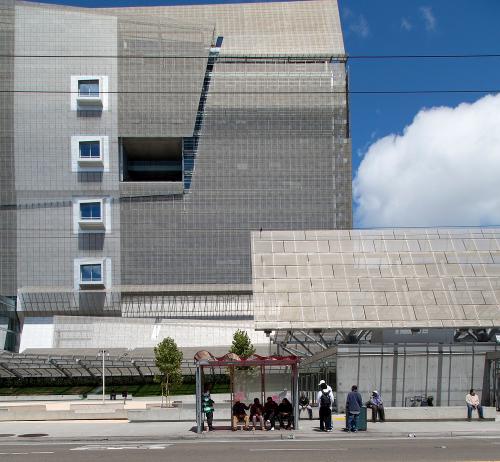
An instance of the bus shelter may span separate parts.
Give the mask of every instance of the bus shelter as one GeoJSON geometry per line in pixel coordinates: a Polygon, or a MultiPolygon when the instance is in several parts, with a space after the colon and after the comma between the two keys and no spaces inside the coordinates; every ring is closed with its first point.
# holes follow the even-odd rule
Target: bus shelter
{"type": "Polygon", "coordinates": [[[227,374],[230,382],[229,422],[231,418],[231,410],[236,399],[251,405],[256,397],[264,404],[267,398],[272,397],[278,404],[286,397],[292,404],[294,411],[293,415],[294,429],[298,429],[299,422],[298,415],[298,368],[300,360],[297,356],[261,356],[255,354],[247,358],[240,357],[232,352],[220,357],[215,357],[210,352],[203,350],[195,354],[196,380],[196,410],[197,432],[202,433],[204,418],[202,407],[202,394],[206,385],[211,383],[211,376],[227,374]]]}

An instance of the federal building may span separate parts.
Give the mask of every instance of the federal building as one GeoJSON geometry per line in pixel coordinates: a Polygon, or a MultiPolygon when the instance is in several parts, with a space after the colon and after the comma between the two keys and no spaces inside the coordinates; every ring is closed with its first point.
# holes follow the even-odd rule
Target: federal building
{"type": "Polygon", "coordinates": [[[337,0],[325,0],[93,9],[8,0],[0,0],[0,340],[5,351],[0,359],[1,377],[16,377],[33,367],[50,376],[93,373],[93,366],[83,370],[79,365],[101,348],[117,352],[108,373],[150,374],[154,367],[123,359],[125,350],[130,357],[151,358],[152,347],[165,337],[173,337],[182,348],[228,349],[235,329],[245,329],[260,350],[302,356],[302,387],[315,389],[317,376],[326,376],[341,393],[354,381],[366,388],[380,389],[397,404],[411,395],[435,394],[437,403],[453,402],[472,384],[495,400],[499,370],[496,330],[500,320],[500,229],[352,230],[351,151],[347,64],[337,0]]]}

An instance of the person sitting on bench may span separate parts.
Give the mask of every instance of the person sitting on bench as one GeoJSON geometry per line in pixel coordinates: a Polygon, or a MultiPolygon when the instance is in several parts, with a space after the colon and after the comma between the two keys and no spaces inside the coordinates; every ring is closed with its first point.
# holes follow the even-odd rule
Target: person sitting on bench
{"type": "Polygon", "coordinates": [[[244,429],[248,431],[249,416],[244,412],[250,408],[239,400],[241,399],[236,399],[232,409],[232,430],[235,431],[237,430],[237,426],[240,421],[244,421],[244,429]]]}
{"type": "Polygon", "coordinates": [[[293,407],[287,398],[283,398],[282,402],[278,405],[278,416],[280,424],[280,429],[284,428],[284,421],[287,420],[287,424],[286,429],[290,429],[293,424],[293,407]]]}
{"type": "Polygon", "coordinates": [[[259,398],[255,398],[253,403],[250,407],[250,419],[253,423],[254,430],[255,428],[256,430],[257,421],[259,421],[260,422],[261,430],[264,430],[264,419],[263,415],[264,411],[264,408],[260,402],[259,398]]]}
{"type": "Polygon", "coordinates": [[[467,413],[467,420],[470,421],[472,417],[473,410],[477,410],[478,412],[479,419],[484,419],[482,406],[480,404],[479,396],[475,393],[474,389],[470,389],[470,393],[466,395],[467,413]]]}
{"type": "Polygon", "coordinates": [[[272,397],[268,397],[266,402],[264,406],[264,417],[265,421],[269,421],[271,426],[269,430],[274,432],[275,428],[275,420],[277,415],[278,409],[278,404],[274,401],[272,397]]]}

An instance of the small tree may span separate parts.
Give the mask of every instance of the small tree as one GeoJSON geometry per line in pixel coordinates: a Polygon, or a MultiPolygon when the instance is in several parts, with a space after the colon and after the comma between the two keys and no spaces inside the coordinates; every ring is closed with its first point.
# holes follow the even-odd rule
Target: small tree
{"type": "Polygon", "coordinates": [[[154,349],[156,366],[160,371],[160,375],[155,378],[161,383],[162,398],[162,407],[163,405],[163,398],[165,395],[167,404],[168,405],[169,394],[172,386],[182,384],[182,379],[181,364],[183,356],[176,343],[172,338],[168,337],[160,342],[154,349]]]}
{"type": "Polygon", "coordinates": [[[230,352],[236,354],[241,357],[247,358],[255,353],[255,348],[252,343],[246,331],[238,330],[233,334],[233,340],[230,352]]]}

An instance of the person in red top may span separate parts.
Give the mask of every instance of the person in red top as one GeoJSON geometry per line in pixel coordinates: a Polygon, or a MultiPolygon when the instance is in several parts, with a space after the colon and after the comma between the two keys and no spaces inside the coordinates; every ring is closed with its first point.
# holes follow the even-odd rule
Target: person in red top
{"type": "Polygon", "coordinates": [[[264,408],[260,402],[259,398],[255,398],[253,403],[250,407],[250,419],[251,419],[253,423],[254,429],[256,429],[256,425],[258,420],[260,423],[260,429],[263,430],[264,428],[264,418],[263,416],[264,412],[264,408]]]}

